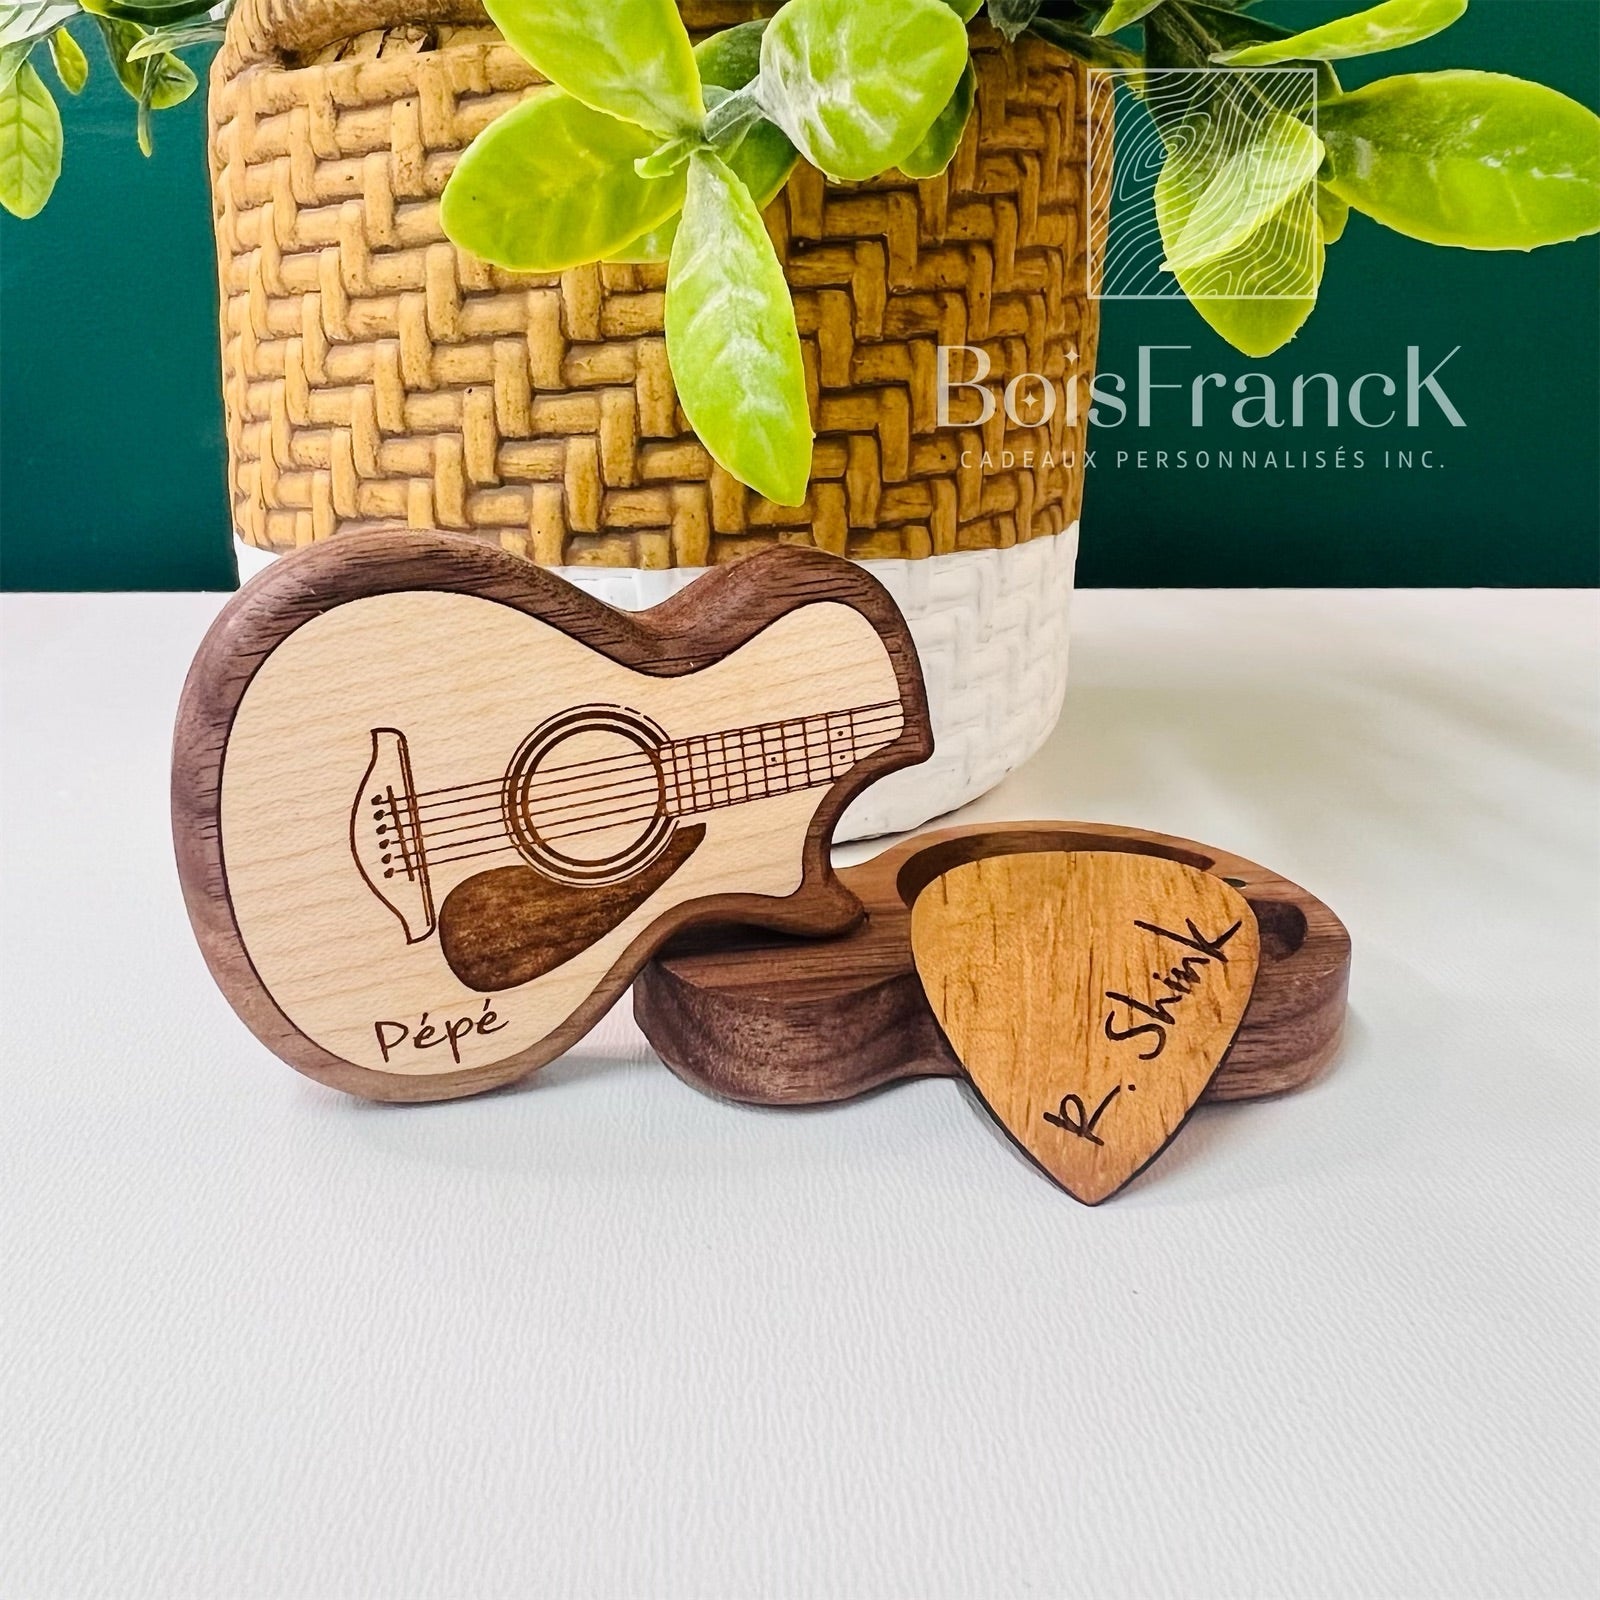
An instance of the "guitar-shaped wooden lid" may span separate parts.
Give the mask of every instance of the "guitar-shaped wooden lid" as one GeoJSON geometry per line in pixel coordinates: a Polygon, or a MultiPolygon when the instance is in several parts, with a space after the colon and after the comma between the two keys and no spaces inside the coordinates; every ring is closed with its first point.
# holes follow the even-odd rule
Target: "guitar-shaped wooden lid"
{"type": "Polygon", "coordinates": [[[932,747],[915,648],[893,600],[862,567],[809,549],[775,548],[713,572],[646,613],[618,613],[548,572],[470,539],[433,533],[355,533],[278,561],[230,602],[206,637],[186,685],[173,746],[173,824],[180,874],[196,935],[220,987],[258,1037],[298,1069],[373,1099],[442,1099],[508,1084],[561,1053],[604,1013],[663,939],[701,918],[722,917],[815,936],[843,932],[862,916],[828,862],[832,827],[849,799],[880,774],[925,759],[932,747]]]}

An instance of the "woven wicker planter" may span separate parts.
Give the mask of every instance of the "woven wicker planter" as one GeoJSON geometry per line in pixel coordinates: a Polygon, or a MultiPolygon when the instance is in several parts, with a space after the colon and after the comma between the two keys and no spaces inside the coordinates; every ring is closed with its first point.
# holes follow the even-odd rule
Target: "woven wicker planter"
{"type": "MultiPolygon", "coordinates": [[[[975,28],[978,106],[953,165],[940,179],[832,187],[803,163],[766,217],[794,292],[817,432],[811,492],[803,508],[773,506],[714,466],[677,408],[662,335],[664,267],[589,267],[549,278],[505,273],[459,253],[440,232],[437,200],[458,153],[482,127],[541,82],[468,0],[240,0],[212,72],[210,145],[222,302],[223,374],[234,520],[246,544],[276,552],[360,526],[395,525],[466,530],[631,603],[648,603],[700,569],[785,538],[877,563],[918,627],[940,748],[935,764],[878,787],[845,831],[909,825],[988,788],[1049,732],[1064,688],[1067,599],[1081,490],[1082,423],[1071,427],[1064,404],[1044,428],[1011,428],[1001,407],[985,428],[937,427],[935,370],[939,344],[983,346],[997,382],[1024,371],[1077,383],[1084,416],[1098,322],[1084,282],[1086,93],[1082,67],[1032,38],[1006,49],[988,28],[975,28]]],[[[683,0],[683,16],[696,37],[771,9],[760,4],[683,0]]]]}

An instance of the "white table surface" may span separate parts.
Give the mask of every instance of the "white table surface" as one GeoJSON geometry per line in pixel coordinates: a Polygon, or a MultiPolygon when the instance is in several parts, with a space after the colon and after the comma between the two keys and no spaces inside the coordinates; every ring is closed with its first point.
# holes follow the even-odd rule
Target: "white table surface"
{"type": "Polygon", "coordinates": [[[8,1597],[459,1596],[1576,1596],[1596,1593],[1597,700],[1596,596],[1582,593],[1084,592],[1066,715],[1050,747],[968,815],[1115,819],[1227,845],[1304,883],[1341,913],[1354,935],[1353,1017],[1343,1058],[1314,1088],[1274,1103],[1203,1110],[1135,1187],[1097,1212],[1080,1208],[1022,1162],[954,1081],[923,1081],[823,1112],[752,1111],[699,1096],[653,1061],[623,1006],[578,1049],[517,1092],[436,1107],[373,1107],[314,1085],[275,1061],[231,1015],[192,944],[171,865],[165,795],[171,715],[185,668],[219,596],[8,597],[3,604],[3,1107],[0,1111],[0,1593],[8,1597]]]}

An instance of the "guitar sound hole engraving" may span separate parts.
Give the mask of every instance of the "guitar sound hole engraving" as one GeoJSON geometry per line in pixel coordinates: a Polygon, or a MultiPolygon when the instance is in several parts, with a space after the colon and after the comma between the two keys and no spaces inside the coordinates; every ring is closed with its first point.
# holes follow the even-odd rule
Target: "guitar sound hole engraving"
{"type": "Polygon", "coordinates": [[[606,884],[622,881],[651,864],[665,849],[674,825],[667,804],[661,751],[670,744],[666,732],[648,718],[620,707],[577,707],[542,724],[519,749],[508,767],[500,800],[504,832],[524,859],[560,882],[606,884]]]}

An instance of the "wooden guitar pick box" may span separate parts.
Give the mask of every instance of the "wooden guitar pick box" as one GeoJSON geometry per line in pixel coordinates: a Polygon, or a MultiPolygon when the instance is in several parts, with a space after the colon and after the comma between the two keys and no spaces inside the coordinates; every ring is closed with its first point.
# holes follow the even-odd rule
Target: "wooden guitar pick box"
{"type": "Polygon", "coordinates": [[[1264,867],[1186,839],[1094,822],[1042,821],[950,827],[904,840],[865,863],[839,871],[839,883],[861,902],[866,916],[851,931],[813,942],[723,925],[678,936],[644,969],[633,986],[634,1015],[656,1051],[675,1072],[698,1087],[731,1099],[766,1105],[802,1105],[841,1100],[907,1077],[963,1075],[963,1069],[929,1005],[910,947],[911,908],[926,886],[956,866],[986,858],[1070,851],[1125,852],[1178,863],[1215,875],[1240,891],[1258,919],[1261,951],[1255,986],[1237,1035],[1202,1098],[1215,1102],[1258,1098],[1299,1088],[1336,1055],[1345,1015],[1351,941],[1342,923],[1321,901],[1264,867]]]}
{"type": "Polygon", "coordinates": [[[1109,825],[1051,822],[952,828],[901,843],[866,864],[835,873],[828,853],[834,824],[853,795],[885,773],[925,760],[934,747],[913,639],[887,593],[862,567],[804,548],[775,548],[708,575],[649,613],[618,614],[544,570],[458,536],[350,533],[280,561],[230,601],[201,646],[179,709],[173,755],[173,825],[180,877],[199,944],[219,985],[256,1036],[301,1072],[371,1099],[434,1100],[481,1092],[521,1079],[575,1042],[633,982],[639,1025],[679,1076],[719,1095],[771,1105],[838,1100],[903,1077],[961,1075],[1030,1156],[1080,1199],[1104,1199],[1160,1151],[1200,1097],[1237,1099],[1295,1088],[1330,1059],[1341,1027],[1350,941],[1327,906],[1261,866],[1191,842],[1109,825]]]}

